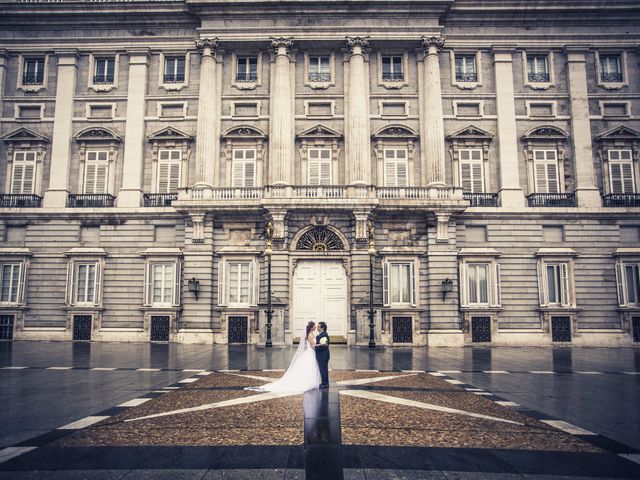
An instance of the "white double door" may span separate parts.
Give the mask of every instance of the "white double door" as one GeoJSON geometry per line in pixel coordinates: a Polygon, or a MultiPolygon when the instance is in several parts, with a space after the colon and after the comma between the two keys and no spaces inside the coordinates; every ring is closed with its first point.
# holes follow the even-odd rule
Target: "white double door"
{"type": "Polygon", "coordinates": [[[341,261],[323,260],[298,260],[293,279],[292,320],[292,332],[294,337],[299,337],[305,326],[310,321],[318,322],[323,321],[327,323],[327,329],[330,336],[347,336],[348,305],[347,300],[347,278],[345,270],[341,261]]]}

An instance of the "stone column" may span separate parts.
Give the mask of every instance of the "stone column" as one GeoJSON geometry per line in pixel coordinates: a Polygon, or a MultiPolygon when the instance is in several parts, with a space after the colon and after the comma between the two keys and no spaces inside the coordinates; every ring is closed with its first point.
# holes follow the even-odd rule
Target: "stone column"
{"type": "Polygon", "coordinates": [[[566,47],[570,99],[571,117],[571,134],[573,143],[574,169],[576,182],[575,189],[578,207],[601,207],[600,193],[595,183],[595,179],[590,122],[589,115],[585,49],[566,47]]]}
{"type": "Polygon", "coordinates": [[[201,55],[200,70],[200,79],[197,120],[196,147],[196,172],[195,183],[203,183],[213,185],[217,185],[219,181],[215,174],[215,167],[219,162],[219,114],[220,110],[219,91],[217,87],[217,66],[216,53],[218,46],[218,38],[204,38],[196,41],[195,43],[201,55]]]}
{"type": "Polygon", "coordinates": [[[291,184],[294,154],[294,121],[293,98],[294,92],[292,86],[291,73],[290,50],[293,45],[293,38],[272,38],[272,45],[275,50],[275,59],[271,84],[270,99],[270,120],[269,157],[269,183],[277,185],[291,184]]]}
{"type": "Polygon", "coordinates": [[[71,150],[71,144],[73,135],[72,124],[74,109],[74,98],[76,83],[76,76],[78,53],[76,49],[72,50],[56,52],[58,59],[58,68],[54,119],[49,186],[45,193],[43,204],[44,208],[58,208],[65,207],[69,191],[69,177],[71,150]]]}
{"type": "Polygon", "coordinates": [[[149,49],[129,52],[129,71],[127,105],[127,115],[125,127],[122,186],[118,194],[117,201],[117,207],[140,207],[142,203],[142,177],[144,161],[145,129],[145,100],[147,81],[149,49]]]}
{"type": "Polygon", "coordinates": [[[524,207],[524,197],[519,178],[518,143],[517,135],[513,79],[513,48],[494,48],[493,52],[496,87],[497,120],[500,179],[500,187],[499,191],[501,207],[520,208],[524,207]]]}
{"type": "Polygon", "coordinates": [[[5,86],[6,74],[7,70],[8,56],[6,49],[0,49],[0,112],[3,111],[2,107],[3,103],[2,102],[4,94],[5,86]]]}
{"type": "Polygon", "coordinates": [[[422,150],[426,153],[427,186],[442,186],[446,185],[445,176],[445,154],[442,94],[440,74],[439,55],[445,41],[445,37],[430,37],[422,36],[422,42],[425,54],[424,65],[425,93],[425,114],[420,120],[425,123],[424,128],[425,136],[424,141],[426,147],[422,150]]]}
{"type": "Polygon", "coordinates": [[[356,37],[347,37],[346,41],[350,51],[347,99],[345,134],[345,147],[347,166],[347,178],[350,184],[362,184],[367,185],[371,184],[371,146],[368,102],[369,102],[368,94],[369,76],[365,57],[366,49],[369,45],[368,38],[356,37]]]}

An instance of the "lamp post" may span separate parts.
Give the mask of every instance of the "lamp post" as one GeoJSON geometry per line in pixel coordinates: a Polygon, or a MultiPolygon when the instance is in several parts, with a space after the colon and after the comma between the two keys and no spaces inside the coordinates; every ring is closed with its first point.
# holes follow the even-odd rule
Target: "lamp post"
{"type": "Polygon", "coordinates": [[[272,243],[272,238],[271,234],[272,230],[271,222],[269,222],[266,227],[265,242],[265,249],[264,251],[267,262],[267,298],[266,321],[266,340],[265,347],[271,349],[272,345],[271,329],[272,325],[272,315],[273,313],[271,299],[271,278],[272,274],[271,267],[272,243]]]}
{"type": "Polygon", "coordinates": [[[453,282],[448,278],[446,278],[446,279],[442,281],[442,285],[441,289],[442,295],[442,300],[444,301],[447,294],[448,293],[452,292],[453,282]]]}
{"type": "Polygon", "coordinates": [[[369,342],[368,347],[372,349],[376,348],[375,337],[374,311],[373,290],[373,263],[376,252],[375,248],[373,226],[370,221],[368,224],[368,235],[369,241],[368,245],[369,263],[369,308],[368,315],[370,332],[369,333],[369,342]]]}

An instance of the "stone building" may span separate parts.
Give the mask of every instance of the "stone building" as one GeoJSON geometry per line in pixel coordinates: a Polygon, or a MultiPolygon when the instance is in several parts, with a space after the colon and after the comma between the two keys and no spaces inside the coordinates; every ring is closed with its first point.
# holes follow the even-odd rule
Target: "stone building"
{"type": "Polygon", "coordinates": [[[0,0],[0,318],[2,337],[21,339],[265,343],[268,301],[272,302],[272,343],[289,344],[308,320],[326,320],[334,340],[367,345],[370,333],[370,291],[373,295],[375,341],[387,345],[462,345],[477,342],[499,345],[548,345],[558,341],[584,345],[630,345],[640,340],[640,5],[635,0],[557,1],[396,0],[327,2],[320,0],[278,1],[148,0],[108,1],[0,0]]]}

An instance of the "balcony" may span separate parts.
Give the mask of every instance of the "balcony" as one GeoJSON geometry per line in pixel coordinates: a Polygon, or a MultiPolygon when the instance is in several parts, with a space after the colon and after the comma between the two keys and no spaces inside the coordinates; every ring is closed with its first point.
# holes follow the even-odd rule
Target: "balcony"
{"type": "Polygon", "coordinates": [[[112,74],[104,74],[102,75],[94,75],[93,78],[93,84],[100,85],[109,85],[114,83],[114,75],[112,74]]]}
{"type": "Polygon", "coordinates": [[[41,203],[42,197],[32,194],[0,194],[0,208],[37,208],[41,207],[41,203]]]}
{"type": "Polygon", "coordinates": [[[621,72],[602,72],[601,75],[601,81],[604,83],[619,83],[623,81],[623,77],[621,72]]]}
{"type": "Polygon", "coordinates": [[[183,73],[174,73],[172,74],[167,74],[163,75],[164,83],[184,83],[185,79],[185,74],[183,73]]]}
{"type": "Polygon", "coordinates": [[[467,83],[476,82],[477,82],[477,73],[461,73],[457,72],[455,76],[457,82],[467,83]]]}
{"type": "Polygon", "coordinates": [[[618,193],[616,194],[609,194],[603,196],[603,207],[640,207],[640,193],[618,193]]]}
{"type": "Polygon", "coordinates": [[[576,205],[575,193],[535,193],[527,196],[528,204],[529,207],[575,207],[576,205]]]}
{"type": "Polygon", "coordinates": [[[331,73],[311,72],[308,75],[308,81],[311,82],[330,82],[331,80],[331,73]]]}
{"type": "Polygon", "coordinates": [[[42,85],[44,78],[44,72],[39,72],[35,73],[23,73],[22,84],[25,85],[42,85]]]}
{"type": "Polygon", "coordinates": [[[109,194],[68,194],[67,207],[72,208],[93,208],[114,207],[115,203],[115,197],[109,194]]]}
{"type": "Polygon", "coordinates": [[[176,193],[156,193],[154,194],[143,194],[143,203],[144,207],[170,207],[173,200],[177,200],[178,196],[176,193]]]}
{"type": "Polygon", "coordinates": [[[257,72],[252,72],[248,73],[244,72],[237,72],[236,75],[236,82],[256,82],[257,80],[257,72]]]}
{"type": "Polygon", "coordinates": [[[498,207],[498,193],[471,193],[465,192],[463,194],[463,198],[470,201],[470,207],[498,207]]]}
{"type": "Polygon", "coordinates": [[[528,81],[532,83],[547,83],[550,81],[550,77],[549,73],[545,72],[540,72],[542,73],[528,73],[528,81]]]}
{"type": "Polygon", "coordinates": [[[403,72],[383,72],[382,75],[382,81],[387,82],[400,82],[404,81],[404,76],[403,72]]]}

